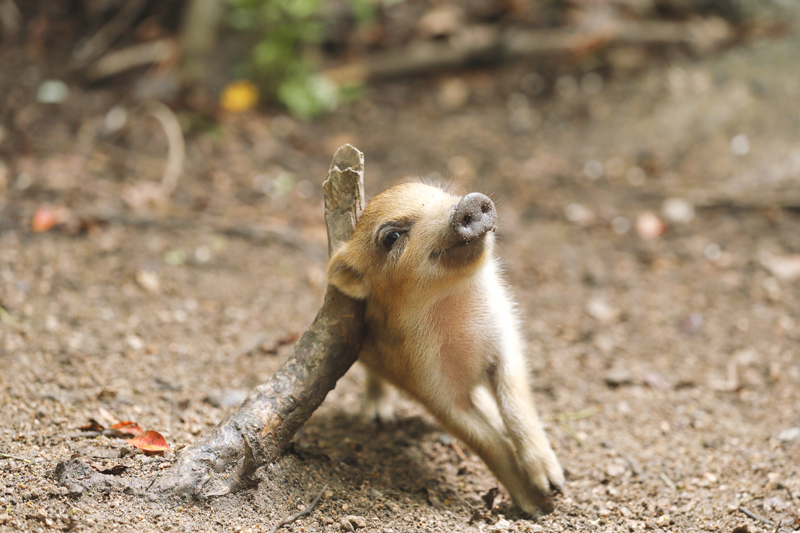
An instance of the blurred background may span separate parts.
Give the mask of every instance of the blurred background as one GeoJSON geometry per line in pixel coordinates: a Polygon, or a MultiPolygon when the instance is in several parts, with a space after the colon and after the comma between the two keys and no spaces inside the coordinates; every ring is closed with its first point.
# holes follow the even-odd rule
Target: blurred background
{"type": "Polygon", "coordinates": [[[328,493],[312,516],[287,528],[296,532],[371,527],[376,531],[694,531],[796,531],[800,525],[800,336],[800,1],[785,0],[0,0],[0,473],[0,525],[30,531],[52,527],[98,531],[128,528],[265,531],[328,486],[328,493]],[[126,475],[153,476],[175,456],[145,457],[117,437],[80,435],[89,420],[108,425],[123,419],[160,431],[176,450],[214,425],[284,362],[323,299],[327,256],[321,187],[335,149],[349,142],[365,153],[368,196],[412,176],[452,185],[454,192],[482,191],[499,207],[498,250],[519,305],[537,403],[569,481],[555,512],[536,525],[515,515],[481,462],[442,432],[418,406],[403,400],[399,423],[378,428],[357,416],[363,376],[358,366],[347,375],[256,489],[184,509],[116,494],[78,499],[50,475],[58,461],[76,456],[100,468],[129,467],[126,475]]]}
{"type": "MultiPolygon", "coordinates": [[[[0,187],[16,209],[4,209],[3,224],[32,216],[27,200],[52,200],[62,218],[79,205],[113,212],[146,210],[166,201],[174,208],[211,210],[234,204],[256,208],[286,197],[317,197],[329,155],[346,141],[367,153],[371,193],[406,175],[419,175],[524,197],[540,209],[541,190],[556,182],[571,186],[608,185],[660,194],[667,188],[703,188],[707,194],[735,196],[743,202],[749,193],[764,195],[763,182],[780,189],[799,166],[797,148],[787,145],[794,118],[786,113],[798,91],[793,73],[797,9],[795,2],[742,0],[495,1],[259,0],[133,0],[1,1],[2,73],[0,84],[0,187]],[[750,155],[754,136],[768,128],[787,140],[771,139],[750,155]],[[707,158],[715,162],[697,171],[707,158]]],[[[93,216],[78,210],[73,217],[89,224],[93,216]]]]}

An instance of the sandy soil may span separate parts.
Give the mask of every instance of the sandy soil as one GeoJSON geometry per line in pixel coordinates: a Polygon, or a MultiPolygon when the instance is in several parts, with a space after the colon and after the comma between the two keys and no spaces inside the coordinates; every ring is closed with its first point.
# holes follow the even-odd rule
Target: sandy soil
{"type": "Polygon", "coordinates": [[[266,115],[224,118],[219,127],[188,132],[188,168],[168,209],[147,207],[147,195],[163,170],[165,138],[159,124],[112,91],[72,91],[68,105],[45,107],[30,96],[43,73],[23,77],[14,120],[27,137],[6,155],[0,173],[0,402],[0,531],[266,531],[325,491],[315,510],[283,529],[292,532],[341,531],[792,531],[800,529],[800,267],[800,202],[790,202],[800,183],[800,134],[797,42],[788,38],[750,43],[703,60],[662,65],[633,78],[618,77],[597,88],[597,79],[572,78],[550,97],[535,96],[524,66],[377,87],[371,96],[310,125],[266,115]],[[500,251],[522,314],[537,404],[569,480],[554,512],[534,523],[516,514],[502,490],[490,509],[483,498],[497,483],[477,458],[447,435],[419,407],[404,399],[398,423],[379,427],[358,417],[363,372],[355,367],[339,384],[277,463],[265,467],[258,488],[205,502],[153,501],[117,492],[73,493],[54,479],[56,463],[75,456],[98,468],[126,465],[124,476],[152,477],[170,465],[175,455],[145,456],[117,437],[76,437],[88,421],[131,420],[162,433],[177,451],[222,419],[244,393],[277,370],[322,301],[326,255],[320,186],[334,149],[350,141],[367,155],[367,191],[372,194],[410,174],[451,181],[456,189],[491,193],[501,214],[500,251]],[[34,210],[45,204],[57,206],[68,223],[39,234],[29,230],[34,210]],[[661,210],[670,196],[696,203],[693,219],[682,218],[681,209],[661,210]],[[115,104],[128,111],[124,127],[111,132],[108,112],[115,104]],[[646,225],[647,212],[660,218],[667,232],[646,225]]]}

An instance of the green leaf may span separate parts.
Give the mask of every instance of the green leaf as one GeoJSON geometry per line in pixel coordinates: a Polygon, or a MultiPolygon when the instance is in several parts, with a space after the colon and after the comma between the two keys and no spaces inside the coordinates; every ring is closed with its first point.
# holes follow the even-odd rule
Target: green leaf
{"type": "Polygon", "coordinates": [[[296,77],[285,80],[278,88],[278,98],[288,108],[290,112],[301,118],[306,120],[318,115],[323,112],[330,111],[336,108],[339,100],[338,87],[329,79],[320,75],[309,75],[304,77],[296,77]]]}

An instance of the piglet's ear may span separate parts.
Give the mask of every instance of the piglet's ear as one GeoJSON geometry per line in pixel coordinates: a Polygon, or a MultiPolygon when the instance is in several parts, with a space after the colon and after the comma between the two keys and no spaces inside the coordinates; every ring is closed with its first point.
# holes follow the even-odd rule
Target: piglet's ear
{"type": "Polygon", "coordinates": [[[327,277],[330,284],[334,286],[347,296],[356,299],[366,299],[368,295],[368,290],[367,285],[361,273],[356,270],[349,260],[350,254],[348,245],[346,243],[335,252],[329,262],[327,277]]]}

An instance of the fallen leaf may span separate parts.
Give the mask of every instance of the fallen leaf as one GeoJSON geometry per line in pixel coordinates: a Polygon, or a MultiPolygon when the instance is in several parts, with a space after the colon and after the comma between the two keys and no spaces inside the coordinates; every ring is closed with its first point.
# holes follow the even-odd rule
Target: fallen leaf
{"type": "Polygon", "coordinates": [[[126,435],[130,435],[137,436],[143,433],[143,429],[136,423],[131,421],[121,421],[111,426],[110,429],[114,430],[119,433],[126,435]]]}
{"type": "Polygon", "coordinates": [[[293,344],[300,338],[300,333],[295,331],[293,332],[289,332],[285,335],[279,339],[278,338],[277,344],[281,346],[293,344]]]}
{"type": "Polygon", "coordinates": [[[79,427],[80,430],[85,431],[93,431],[102,432],[105,428],[99,422],[92,418],[91,417],[86,425],[79,427]]]}
{"type": "Polygon", "coordinates": [[[235,113],[249,110],[257,104],[259,96],[257,87],[254,83],[244,80],[239,80],[231,83],[225,87],[220,97],[220,105],[226,111],[235,113]]]}
{"type": "Polygon", "coordinates": [[[93,465],[89,465],[93,468],[102,474],[111,475],[120,475],[125,472],[128,468],[128,466],[122,465],[116,465],[110,468],[106,469],[100,468],[93,465]]]}
{"type": "Polygon", "coordinates": [[[171,449],[166,440],[161,434],[153,430],[149,430],[132,439],[128,440],[128,444],[140,449],[147,454],[159,454],[171,450],[171,449]]]}
{"type": "Polygon", "coordinates": [[[487,493],[481,496],[481,497],[486,505],[486,509],[490,511],[494,508],[494,503],[497,496],[499,492],[499,487],[494,487],[485,492],[487,493]]]}
{"type": "Polygon", "coordinates": [[[31,227],[32,231],[37,233],[46,231],[50,229],[60,222],[61,212],[56,208],[49,205],[42,205],[37,208],[34,213],[32,218],[31,227]]]}

